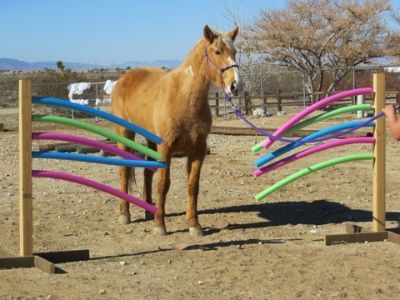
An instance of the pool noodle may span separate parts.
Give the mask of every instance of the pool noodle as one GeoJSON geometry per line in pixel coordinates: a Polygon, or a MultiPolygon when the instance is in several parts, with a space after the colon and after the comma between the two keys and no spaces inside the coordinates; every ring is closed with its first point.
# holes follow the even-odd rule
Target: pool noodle
{"type": "Polygon", "coordinates": [[[32,170],[32,176],[34,177],[47,178],[58,179],[76,183],[97,189],[107,193],[115,196],[138,206],[154,214],[158,210],[155,206],[144,201],[140,199],[109,186],[86,178],[67,173],[61,172],[52,171],[44,170],[32,170]]]}
{"type": "Polygon", "coordinates": [[[300,159],[318,152],[332,148],[350,144],[365,144],[369,143],[372,144],[376,141],[374,137],[351,137],[343,139],[336,140],[321,144],[299,152],[264,167],[253,171],[253,176],[258,177],[266,173],[279,168],[289,163],[300,159]]]}
{"type": "Polygon", "coordinates": [[[57,152],[49,151],[32,151],[32,158],[53,159],[57,159],[75,161],[104,164],[131,167],[144,167],[163,168],[167,166],[166,162],[150,161],[143,160],[141,161],[135,160],[114,158],[106,157],[94,156],[82,154],[74,153],[57,152]]]}
{"type": "MultiPolygon", "coordinates": [[[[333,132],[344,130],[352,127],[356,127],[366,121],[359,120],[343,123],[338,124],[328,127],[324,128],[307,136],[296,142],[291,143],[284,146],[260,158],[255,161],[255,166],[258,168],[264,164],[280,156],[285,153],[294,149],[302,145],[301,141],[305,141],[312,140],[321,136],[329,134],[333,132]]],[[[374,122],[366,125],[367,126],[373,126],[374,122]]]]}
{"type": "Polygon", "coordinates": [[[146,130],[145,129],[125,120],[114,115],[91,107],[86,105],[82,105],[65,100],[49,97],[32,97],[32,103],[54,105],[62,107],[70,108],[75,110],[79,110],[91,115],[97,116],[122,126],[135,132],[158,144],[162,144],[162,139],[156,135],[146,130]]]}
{"type": "Polygon", "coordinates": [[[373,159],[375,155],[372,153],[362,153],[358,154],[352,154],[340,157],[335,158],[322,162],[316,164],[300,170],[297,172],[288,176],[285,178],[277,182],[263,191],[257,194],[254,198],[258,201],[262,201],[261,200],[277,190],[290,183],[298,179],[316,171],[327,167],[351,161],[373,159]]]}
{"type": "MultiPolygon", "coordinates": [[[[125,151],[107,143],[102,142],[97,140],[75,135],[65,133],[55,132],[32,132],[32,140],[56,140],[63,141],[80,144],[97,148],[121,157],[126,159],[139,160],[143,161],[144,159],[132,153],[125,151]]],[[[154,168],[148,168],[153,171],[157,170],[154,168]]]]}
{"type": "MultiPolygon", "coordinates": [[[[279,137],[283,135],[287,131],[294,125],[302,119],[316,110],[325,106],[340,99],[353,96],[367,94],[371,94],[373,91],[373,89],[369,87],[363,88],[354,89],[346,91],[330,96],[319,101],[309,106],[305,109],[295,115],[278,129],[273,133],[274,136],[279,137]]],[[[275,140],[271,139],[268,136],[263,143],[263,148],[267,149],[273,144],[275,140]]]]}
{"type": "Polygon", "coordinates": [[[139,143],[124,137],[104,128],[87,123],[82,121],[74,120],[74,119],[55,116],[37,115],[32,115],[32,121],[37,122],[53,122],[63,124],[80,128],[96,133],[105,137],[110,138],[123,144],[145,154],[157,160],[161,160],[161,155],[157,152],[139,143]]]}
{"type": "MultiPolygon", "coordinates": [[[[341,114],[346,113],[357,111],[365,111],[373,109],[373,105],[369,104],[358,104],[356,105],[352,105],[339,108],[336,109],[328,112],[325,112],[305,120],[295,125],[291,128],[285,133],[285,136],[289,135],[294,132],[312,124],[341,114]]],[[[263,145],[263,141],[253,146],[251,150],[254,152],[257,152],[262,149],[263,145]]]]}

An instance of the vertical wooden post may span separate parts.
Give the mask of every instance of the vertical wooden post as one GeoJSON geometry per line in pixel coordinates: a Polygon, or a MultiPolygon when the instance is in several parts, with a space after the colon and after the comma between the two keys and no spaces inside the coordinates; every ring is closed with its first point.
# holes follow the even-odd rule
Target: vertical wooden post
{"type": "MultiPolygon", "coordinates": [[[[385,230],[385,219],[386,215],[385,202],[385,173],[386,175],[385,164],[386,160],[385,153],[385,118],[379,118],[375,122],[374,136],[376,140],[374,148],[374,157],[373,180],[373,203],[372,212],[373,216],[372,225],[372,229],[376,232],[385,230]]],[[[375,94],[375,114],[381,113],[385,105],[385,73],[378,73],[373,75],[373,87],[375,94]]]]}
{"type": "Polygon", "coordinates": [[[251,114],[251,98],[250,94],[246,91],[244,93],[244,107],[245,115],[247,115],[251,114]]]}
{"type": "Polygon", "coordinates": [[[215,97],[215,114],[218,118],[219,114],[219,96],[218,92],[216,92],[215,97]]]}
{"type": "Polygon", "coordinates": [[[266,114],[268,110],[267,109],[267,96],[265,95],[263,95],[263,110],[264,114],[266,114]]]}
{"type": "Polygon", "coordinates": [[[281,91],[282,90],[278,89],[276,97],[277,97],[277,111],[280,112],[282,111],[282,104],[281,91]]]}
{"type": "Polygon", "coordinates": [[[31,82],[30,80],[25,79],[19,81],[19,211],[20,251],[20,256],[31,256],[33,252],[33,246],[32,201],[32,157],[31,153],[32,149],[32,123],[31,82]]]}

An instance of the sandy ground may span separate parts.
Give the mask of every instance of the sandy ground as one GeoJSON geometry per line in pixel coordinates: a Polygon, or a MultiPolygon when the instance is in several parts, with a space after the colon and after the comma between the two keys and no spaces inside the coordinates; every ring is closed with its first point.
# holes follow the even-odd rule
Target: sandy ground
{"type": "MultiPolygon", "coordinates": [[[[212,153],[207,156],[202,173],[199,206],[200,221],[205,229],[205,237],[190,237],[185,222],[186,197],[185,158],[174,158],[172,168],[172,182],[167,203],[167,236],[160,237],[152,235],[152,221],[143,221],[143,210],[132,207],[133,224],[117,225],[118,202],[115,198],[94,190],[69,183],[51,180],[34,180],[34,249],[39,252],[90,248],[92,260],[88,261],[60,264],[64,274],[49,275],[35,268],[0,270],[0,299],[330,299],[398,299],[400,291],[400,246],[389,242],[324,246],[324,234],[344,232],[344,223],[354,222],[367,228],[371,227],[372,170],[370,161],[354,162],[326,169],[302,179],[271,195],[259,204],[255,202],[254,195],[278,180],[301,168],[346,152],[350,153],[370,151],[371,146],[359,145],[333,150],[301,160],[257,179],[251,176],[253,160],[259,156],[250,152],[250,147],[261,137],[210,135],[208,143],[212,153]]],[[[16,116],[12,110],[0,112],[0,120],[10,131],[0,132],[0,248],[18,254],[18,138],[16,129],[16,116]]],[[[400,180],[398,162],[399,144],[388,137],[387,150],[387,227],[397,227],[400,220],[400,180]]],[[[34,160],[34,168],[70,171],[118,187],[118,167],[59,161],[34,160]]],[[[290,116],[253,119],[260,125],[275,128],[290,116]]],[[[214,125],[244,126],[239,120],[219,118],[214,125]]],[[[138,182],[135,194],[141,196],[142,176],[137,176],[138,182]]]]}

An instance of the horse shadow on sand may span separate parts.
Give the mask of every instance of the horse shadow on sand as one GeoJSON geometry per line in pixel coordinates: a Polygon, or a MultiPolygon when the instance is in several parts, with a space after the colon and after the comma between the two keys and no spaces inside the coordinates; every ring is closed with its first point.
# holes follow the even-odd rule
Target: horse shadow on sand
{"type": "MultiPolygon", "coordinates": [[[[249,229],[254,229],[274,226],[303,224],[304,225],[312,225],[337,224],[347,222],[368,222],[372,220],[372,212],[367,210],[355,209],[350,208],[343,204],[336,202],[332,202],[324,199],[309,202],[301,201],[285,201],[273,203],[248,204],[209,209],[200,210],[198,215],[215,214],[226,214],[237,213],[256,212],[258,217],[264,219],[258,222],[244,223],[232,223],[227,226],[226,230],[249,229]]],[[[400,212],[386,212],[386,221],[400,221],[400,212]]],[[[168,214],[169,217],[180,216],[185,214],[184,212],[168,214]]],[[[210,234],[218,230],[209,229],[210,234]]]]}

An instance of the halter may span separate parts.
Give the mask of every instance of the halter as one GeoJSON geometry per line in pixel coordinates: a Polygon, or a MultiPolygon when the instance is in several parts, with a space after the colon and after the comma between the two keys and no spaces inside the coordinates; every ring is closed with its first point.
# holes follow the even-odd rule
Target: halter
{"type": "MultiPolygon", "coordinates": [[[[219,67],[217,64],[212,61],[208,54],[207,49],[205,49],[205,55],[207,62],[208,66],[210,64],[220,72],[221,78],[222,79],[222,76],[224,72],[232,68],[238,68],[239,70],[239,65],[235,64],[229,66],[219,67]]],[[[222,82],[222,84],[224,84],[223,81],[222,82]]]]}

